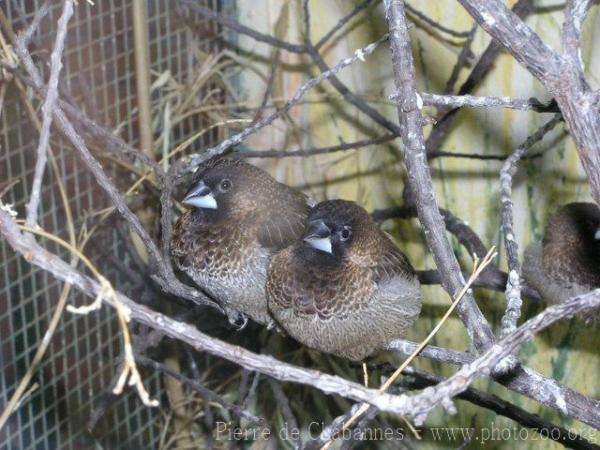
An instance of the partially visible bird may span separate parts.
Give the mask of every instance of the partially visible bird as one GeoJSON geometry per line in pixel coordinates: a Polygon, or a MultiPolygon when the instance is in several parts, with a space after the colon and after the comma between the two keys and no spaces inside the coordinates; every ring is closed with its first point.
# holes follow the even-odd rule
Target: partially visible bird
{"type": "Polygon", "coordinates": [[[546,226],[542,243],[536,241],[526,249],[522,271],[524,279],[539,292],[545,301],[550,304],[560,303],[574,296],[579,295],[600,287],[600,209],[593,203],[569,203],[559,208],[550,218],[546,226]]]}
{"type": "Polygon", "coordinates": [[[298,341],[309,347],[357,361],[362,360],[392,340],[403,336],[419,316],[421,308],[420,284],[411,265],[405,256],[378,226],[364,209],[353,202],[341,200],[332,200],[316,204],[308,218],[304,235],[293,245],[273,256],[269,266],[266,289],[269,309],[279,326],[298,341]]]}
{"type": "Polygon", "coordinates": [[[268,262],[271,255],[294,242],[302,233],[305,219],[310,209],[305,194],[278,182],[261,169],[239,160],[220,159],[210,161],[199,167],[182,203],[189,208],[179,219],[173,228],[172,253],[175,264],[203,289],[223,305],[231,319],[239,312],[264,325],[269,325],[273,322],[268,313],[264,288],[268,262]]]}

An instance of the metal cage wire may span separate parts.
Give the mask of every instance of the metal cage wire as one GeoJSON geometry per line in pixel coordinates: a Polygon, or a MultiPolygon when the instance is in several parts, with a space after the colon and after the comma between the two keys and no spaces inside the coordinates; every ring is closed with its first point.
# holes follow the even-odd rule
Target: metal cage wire
{"type": "MultiPolygon", "coordinates": [[[[161,411],[144,407],[133,392],[124,393],[91,434],[86,429],[86,422],[96,400],[110,386],[121,349],[121,337],[115,314],[106,307],[86,317],[64,314],[41,365],[31,381],[39,386],[25,399],[0,433],[0,450],[33,449],[75,449],[88,448],[99,442],[103,448],[154,448],[162,432],[157,422],[161,411]]],[[[120,137],[134,145],[138,144],[135,74],[131,2],[101,0],[93,5],[80,1],[70,22],[63,60],[61,82],[91,117],[110,129],[120,126],[120,137]]],[[[17,257],[4,241],[0,239],[0,409],[4,407],[28,368],[53,313],[62,285],[51,276],[30,266],[23,258],[17,257]]],[[[207,52],[214,51],[217,44],[215,37],[220,31],[214,22],[204,21],[207,32],[200,35],[191,32],[177,16],[173,2],[168,0],[147,0],[150,61],[153,77],[168,70],[175,79],[183,81],[190,76],[194,62],[193,45],[207,52]]],[[[32,180],[38,135],[15,88],[9,87],[0,116],[0,185],[9,180],[20,180],[2,199],[13,204],[22,218],[32,180]]],[[[81,225],[87,212],[108,206],[107,200],[69,146],[53,135],[52,146],[77,227],[81,225]]],[[[93,249],[102,248],[101,254],[91,255],[101,271],[120,290],[135,296],[135,284],[110,261],[128,261],[117,232],[110,226],[98,235],[93,249]]],[[[39,223],[45,229],[66,239],[65,216],[55,175],[48,164],[44,178],[39,223]]],[[[43,20],[32,42],[32,53],[47,58],[54,42],[56,23],[62,11],[62,1],[52,0],[51,14],[43,20]]],[[[29,23],[42,0],[5,0],[0,6],[17,32],[29,23]]],[[[194,115],[173,129],[172,141],[175,146],[205,124],[194,115]]],[[[145,376],[145,385],[154,395],[160,392],[160,376],[145,376]]],[[[90,300],[72,290],[68,302],[81,304],[90,300]]],[[[43,242],[50,250],[68,259],[68,253],[50,242],[43,242]]],[[[210,145],[216,136],[208,133],[198,145],[210,145]]],[[[207,6],[220,10],[222,1],[204,0],[207,6]]]]}

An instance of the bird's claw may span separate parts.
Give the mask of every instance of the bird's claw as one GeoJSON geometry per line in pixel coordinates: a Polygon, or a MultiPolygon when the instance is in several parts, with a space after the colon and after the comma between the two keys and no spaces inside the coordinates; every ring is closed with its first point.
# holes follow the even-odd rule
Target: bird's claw
{"type": "Polygon", "coordinates": [[[245,314],[233,311],[228,311],[228,317],[229,323],[238,331],[243,330],[246,326],[248,322],[248,318],[245,314]]]}

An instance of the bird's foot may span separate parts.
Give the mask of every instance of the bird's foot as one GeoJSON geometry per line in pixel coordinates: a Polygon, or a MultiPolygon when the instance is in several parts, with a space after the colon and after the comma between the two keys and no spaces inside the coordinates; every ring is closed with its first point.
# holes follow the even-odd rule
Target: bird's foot
{"type": "Polygon", "coordinates": [[[231,310],[227,310],[227,314],[229,323],[238,331],[243,330],[246,326],[248,322],[248,317],[244,314],[237,311],[231,310]]]}

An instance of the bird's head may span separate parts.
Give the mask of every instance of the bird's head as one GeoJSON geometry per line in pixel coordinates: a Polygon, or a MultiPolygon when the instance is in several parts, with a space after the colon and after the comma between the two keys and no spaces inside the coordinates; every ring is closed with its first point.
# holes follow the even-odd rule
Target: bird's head
{"type": "Polygon", "coordinates": [[[597,269],[600,262],[600,209],[593,203],[570,203],[558,209],[550,218],[546,227],[543,242],[543,260],[546,267],[556,266],[569,273],[565,278],[572,279],[583,279],[588,271],[598,283],[600,276],[597,269]]]}
{"type": "Polygon", "coordinates": [[[560,242],[564,246],[587,247],[594,247],[600,245],[600,209],[595,205],[591,203],[569,203],[558,209],[550,218],[546,227],[544,239],[546,243],[554,242],[552,243],[560,242]]]}
{"type": "Polygon", "coordinates": [[[265,172],[258,168],[239,160],[220,159],[206,164],[199,167],[195,174],[192,182],[182,201],[185,206],[203,211],[207,215],[213,217],[236,217],[249,211],[254,211],[264,205],[277,182],[265,172]]]}
{"type": "Polygon", "coordinates": [[[345,258],[359,256],[372,250],[371,245],[375,244],[379,231],[376,224],[362,207],[353,202],[342,200],[329,200],[317,204],[312,210],[307,220],[307,224],[302,239],[302,245],[318,259],[331,262],[340,261],[345,258]]]}

